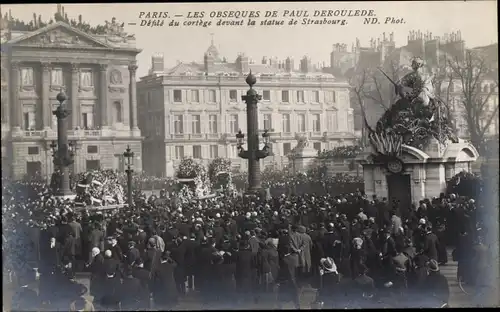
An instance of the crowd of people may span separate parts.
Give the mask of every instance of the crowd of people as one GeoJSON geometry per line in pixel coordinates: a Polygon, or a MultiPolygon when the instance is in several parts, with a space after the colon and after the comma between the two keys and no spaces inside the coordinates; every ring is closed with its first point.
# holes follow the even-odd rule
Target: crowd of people
{"type": "Polygon", "coordinates": [[[482,206],[472,200],[451,194],[425,200],[413,207],[400,207],[384,198],[369,198],[360,191],[336,196],[313,194],[266,196],[238,196],[221,194],[217,197],[181,204],[170,192],[162,191],[159,198],[138,197],[134,207],[111,210],[78,209],[68,201],[56,200],[42,182],[27,183],[3,183],[2,199],[4,252],[4,271],[15,272],[18,286],[28,285],[35,277],[39,278],[40,290],[38,294],[26,287],[13,298],[13,306],[21,309],[90,311],[94,308],[136,310],[156,308],[165,309],[174,307],[182,297],[194,291],[198,295],[204,307],[235,308],[238,304],[267,303],[281,307],[288,302],[300,308],[300,297],[307,284],[319,291],[311,306],[330,308],[344,308],[356,303],[374,307],[386,293],[408,294],[405,300],[393,300],[392,305],[412,306],[410,299],[438,307],[445,306],[449,297],[447,281],[438,270],[449,261],[446,246],[457,246],[452,256],[458,261],[460,274],[473,283],[477,281],[487,250],[481,241],[484,234],[479,217],[482,206]],[[90,302],[85,289],[74,282],[80,271],[91,275],[90,292],[94,299],[90,302]]]}

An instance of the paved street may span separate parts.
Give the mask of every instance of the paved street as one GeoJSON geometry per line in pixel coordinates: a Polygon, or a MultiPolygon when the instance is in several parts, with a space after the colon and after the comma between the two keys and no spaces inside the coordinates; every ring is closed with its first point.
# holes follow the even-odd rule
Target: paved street
{"type": "MultiPolygon", "coordinates": [[[[450,307],[475,307],[472,296],[467,295],[460,290],[456,276],[457,262],[450,262],[446,265],[441,267],[441,273],[447,278],[450,292],[450,299],[449,301],[450,307]]],[[[229,309],[271,309],[276,308],[268,303],[274,301],[269,298],[264,302],[253,304],[246,306],[239,305],[235,302],[224,307],[207,307],[202,305],[198,294],[194,292],[182,298],[178,305],[174,308],[177,310],[194,310],[229,309]]],[[[401,302],[401,297],[384,297],[380,298],[379,302],[365,302],[364,307],[382,308],[409,307],[414,306],[408,301],[409,297],[405,297],[405,301],[401,302]],[[401,304],[404,306],[399,306],[401,304]]],[[[316,296],[316,291],[308,286],[303,289],[300,302],[302,309],[311,309],[311,304],[314,300],[316,296]]],[[[293,309],[293,305],[291,303],[283,305],[285,309],[293,309]]],[[[353,303],[352,308],[359,308],[356,303],[353,303]]],[[[8,299],[4,292],[4,299],[8,299]]],[[[228,298],[228,301],[231,302],[232,298],[228,298]]],[[[451,261],[451,250],[449,258],[451,261]]],[[[32,285],[34,289],[37,286],[32,285]]],[[[4,306],[6,307],[4,300],[4,306]]]]}

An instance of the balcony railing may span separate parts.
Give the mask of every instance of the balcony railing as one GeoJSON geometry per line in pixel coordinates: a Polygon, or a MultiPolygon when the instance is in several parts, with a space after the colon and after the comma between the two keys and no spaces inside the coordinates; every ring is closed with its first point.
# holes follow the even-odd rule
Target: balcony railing
{"type": "Polygon", "coordinates": [[[34,131],[26,131],[24,132],[24,136],[29,137],[43,137],[45,135],[45,131],[41,130],[36,130],[34,131]]]}

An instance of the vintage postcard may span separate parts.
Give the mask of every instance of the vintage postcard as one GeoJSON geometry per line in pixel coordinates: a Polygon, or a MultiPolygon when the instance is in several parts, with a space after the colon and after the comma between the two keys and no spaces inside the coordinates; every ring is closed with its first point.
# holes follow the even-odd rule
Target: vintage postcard
{"type": "Polygon", "coordinates": [[[179,309],[398,308],[493,307],[499,305],[498,158],[499,125],[497,1],[379,1],[305,2],[38,4],[2,4],[0,18],[1,55],[2,248],[4,259],[4,311],[23,310],[179,309]]]}

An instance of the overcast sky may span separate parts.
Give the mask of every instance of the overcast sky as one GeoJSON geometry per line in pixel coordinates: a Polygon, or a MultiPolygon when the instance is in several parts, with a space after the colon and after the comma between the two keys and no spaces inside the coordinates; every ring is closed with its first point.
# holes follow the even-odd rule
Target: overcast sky
{"type": "MultiPolygon", "coordinates": [[[[244,52],[257,62],[264,56],[277,56],[280,60],[292,55],[296,60],[305,55],[311,56],[313,63],[324,62],[329,66],[329,54],[334,43],[346,43],[350,47],[358,36],[362,46],[367,46],[371,37],[379,37],[384,32],[389,33],[393,30],[397,46],[405,45],[409,30],[431,31],[434,36],[459,30],[468,47],[482,46],[497,42],[497,1],[467,1],[417,2],[340,2],[248,3],[172,3],[151,4],[147,3],[133,4],[65,4],[64,8],[69,18],[77,19],[80,13],[84,20],[94,26],[114,17],[121,22],[126,22],[125,31],[136,35],[138,47],[144,50],[138,56],[139,76],[146,74],[150,66],[151,55],[156,52],[164,53],[166,66],[174,66],[178,60],[187,61],[202,61],[204,52],[210,44],[211,32],[221,55],[226,56],[228,60],[233,60],[239,52],[244,52]],[[139,12],[168,11],[170,15],[181,14],[185,16],[191,11],[205,11],[207,15],[212,11],[221,10],[279,10],[281,14],[285,10],[302,10],[312,13],[317,10],[358,9],[373,10],[382,23],[378,25],[362,25],[363,19],[359,17],[348,18],[348,26],[328,25],[292,26],[263,26],[209,27],[162,27],[156,28],[140,27],[139,12]],[[386,17],[402,17],[406,24],[383,24],[386,17]],[[130,22],[137,22],[136,26],[126,25],[130,22]]],[[[56,4],[23,4],[21,5],[1,5],[2,15],[11,10],[13,17],[27,21],[31,20],[34,12],[42,15],[42,19],[48,21],[56,11],[56,4]]],[[[258,18],[259,23],[264,18],[258,18]]],[[[212,19],[214,24],[218,19],[212,19]]]]}

